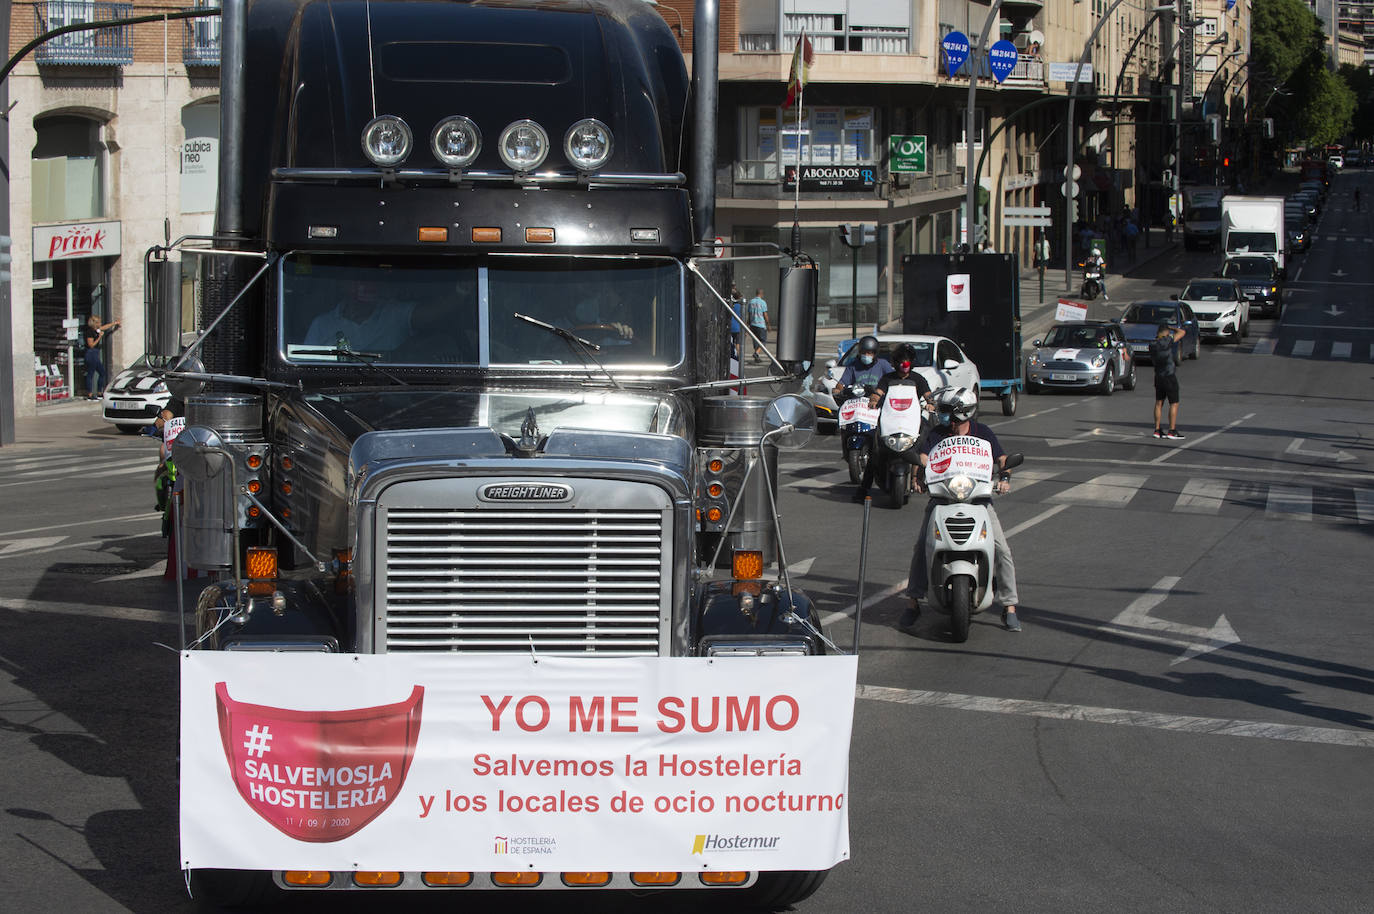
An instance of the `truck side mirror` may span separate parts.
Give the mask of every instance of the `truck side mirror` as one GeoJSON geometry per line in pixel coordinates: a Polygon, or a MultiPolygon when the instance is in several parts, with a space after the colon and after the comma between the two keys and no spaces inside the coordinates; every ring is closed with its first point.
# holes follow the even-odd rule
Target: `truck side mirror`
{"type": "Polygon", "coordinates": [[[144,348],[148,354],[173,358],[181,354],[181,262],[149,257],[145,259],[145,325],[148,330],[144,348]]]}
{"type": "Polygon", "coordinates": [[[779,361],[796,365],[812,360],[815,352],[816,328],[816,309],[819,271],[813,263],[793,263],[780,271],[776,353],[779,361]]]}

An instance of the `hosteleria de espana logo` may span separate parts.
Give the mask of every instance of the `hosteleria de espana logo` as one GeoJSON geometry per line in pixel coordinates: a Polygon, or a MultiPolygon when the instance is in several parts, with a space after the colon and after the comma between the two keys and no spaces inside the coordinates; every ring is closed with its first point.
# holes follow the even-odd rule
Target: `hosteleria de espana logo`
{"type": "Polygon", "coordinates": [[[308,842],[333,842],[351,836],[382,813],[398,795],[410,767],[419,733],[424,687],[416,685],[407,699],[391,705],[339,711],[301,711],[237,702],[228,696],[227,682],[216,683],[219,729],[232,777],[239,794],[258,815],[289,837],[308,842]]]}

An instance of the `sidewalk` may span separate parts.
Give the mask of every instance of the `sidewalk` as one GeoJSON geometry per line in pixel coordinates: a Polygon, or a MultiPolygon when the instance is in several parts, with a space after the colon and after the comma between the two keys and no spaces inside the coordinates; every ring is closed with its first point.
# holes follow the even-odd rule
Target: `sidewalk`
{"type": "Polygon", "coordinates": [[[15,418],[15,444],[0,447],[0,455],[9,456],[83,446],[93,444],[138,441],[137,437],[120,433],[115,426],[102,420],[101,403],[80,399],[40,407],[36,416],[15,418]]]}

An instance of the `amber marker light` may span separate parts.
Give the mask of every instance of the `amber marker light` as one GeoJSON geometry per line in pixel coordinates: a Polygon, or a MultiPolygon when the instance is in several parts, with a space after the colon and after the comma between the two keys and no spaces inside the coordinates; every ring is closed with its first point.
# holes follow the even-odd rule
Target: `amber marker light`
{"type": "Polygon", "coordinates": [[[564,884],[570,886],[603,886],[609,883],[611,876],[609,872],[563,872],[561,877],[564,884]]]}
{"type": "Polygon", "coordinates": [[[707,510],[706,516],[707,520],[712,523],[719,522],[723,516],[722,510],[718,507],[712,507],[707,510]]]}
{"type": "Polygon", "coordinates": [[[502,230],[498,227],[473,227],[471,231],[471,239],[473,243],[500,243],[502,240],[502,230]]]}
{"type": "Polygon", "coordinates": [[[468,886],[472,880],[472,872],[423,872],[422,877],[424,884],[431,886],[468,886]]]}
{"type": "Polygon", "coordinates": [[[260,494],[262,487],[261,480],[254,479],[247,482],[246,488],[248,492],[254,495],[260,494]]]}
{"type": "Polygon", "coordinates": [[[723,471],[724,465],[723,459],[715,458],[709,461],[708,466],[709,473],[717,474],[723,471]]]}
{"type": "Polygon", "coordinates": [[[329,885],[332,881],[332,873],[328,871],[284,871],[282,879],[288,885],[310,887],[320,887],[329,885]]]}
{"type": "Polygon", "coordinates": [[[702,883],[708,885],[740,885],[748,880],[748,872],[724,871],[713,871],[711,872],[703,872],[700,877],[702,883]]]}
{"type": "Polygon", "coordinates": [[[493,883],[499,886],[517,887],[521,886],[526,887],[539,885],[543,874],[535,872],[522,871],[520,872],[496,872],[491,875],[493,883]]]}
{"type": "Polygon", "coordinates": [[[248,578],[260,580],[273,578],[277,577],[278,563],[277,550],[273,547],[251,547],[247,549],[246,562],[246,570],[248,578]]]}
{"type": "Polygon", "coordinates": [[[525,230],[525,239],[527,243],[555,243],[555,230],[551,227],[527,227],[525,230]]]}
{"type": "Polygon", "coordinates": [[[447,227],[439,226],[422,226],[418,228],[418,242],[448,242],[448,231],[447,227]]]}
{"type": "Polygon", "coordinates": [[[732,576],[737,579],[748,580],[761,579],[763,575],[763,556],[761,550],[737,550],[732,553],[732,576]]]}
{"type": "Polygon", "coordinates": [[[355,885],[373,887],[385,887],[399,885],[402,877],[400,872],[392,871],[368,871],[364,872],[354,872],[353,879],[355,885]]]}
{"type": "Polygon", "coordinates": [[[707,490],[709,495],[714,498],[719,498],[724,492],[723,486],[719,483],[714,482],[709,484],[707,490]]]}
{"type": "Polygon", "coordinates": [[[256,454],[247,456],[246,463],[249,468],[255,470],[259,469],[262,465],[263,461],[261,456],[256,454]]]}
{"type": "Polygon", "coordinates": [[[294,469],[294,460],[289,456],[284,456],[281,460],[281,467],[285,470],[290,470],[294,469]]]}
{"type": "Polygon", "coordinates": [[[261,510],[255,505],[253,505],[248,508],[247,513],[248,516],[255,519],[261,516],[261,510]]]}
{"type": "Polygon", "coordinates": [[[283,482],[280,487],[280,489],[283,495],[291,495],[293,491],[293,485],[289,482],[283,482]]]}
{"type": "Polygon", "coordinates": [[[675,884],[679,881],[680,873],[676,872],[632,872],[631,879],[634,884],[644,886],[662,886],[675,884]]]}

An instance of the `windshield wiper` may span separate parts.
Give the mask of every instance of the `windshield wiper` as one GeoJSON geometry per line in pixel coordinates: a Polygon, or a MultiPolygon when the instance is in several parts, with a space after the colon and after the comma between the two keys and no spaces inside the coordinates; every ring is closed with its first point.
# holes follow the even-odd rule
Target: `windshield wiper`
{"type": "Polygon", "coordinates": [[[517,312],[512,312],[514,317],[550,332],[565,340],[569,346],[582,360],[585,366],[590,367],[589,362],[594,363],[618,390],[626,390],[620,383],[591,352],[600,350],[600,346],[582,338],[565,329],[517,312]]]}
{"type": "Polygon", "coordinates": [[[345,347],[309,349],[294,350],[291,355],[318,356],[332,356],[360,364],[402,386],[411,386],[407,382],[388,371],[374,364],[374,361],[383,357],[381,353],[364,352],[345,347]]]}

